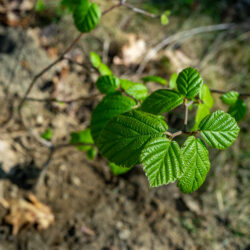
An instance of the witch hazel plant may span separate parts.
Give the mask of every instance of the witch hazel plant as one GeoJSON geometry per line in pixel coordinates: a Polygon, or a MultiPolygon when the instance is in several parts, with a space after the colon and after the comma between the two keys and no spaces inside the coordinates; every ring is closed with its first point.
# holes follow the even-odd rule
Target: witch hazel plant
{"type": "MultiPolygon", "coordinates": [[[[156,187],[177,181],[177,185],[182,192],[191,193],[198,189],[204,182],[210,169],[209,152],[206,145],[223,150],[232,145],[238,135],[240,130],[234,117],[220,109],[211,114],[210,112],[214,102],[209,89],[204,83],[199,73],[196,69],[189,67],[180,72],[174,84],[171,84],[172,89],[159,89],[149,95],[146,86],[141,83],[135,83],[125,79],[119,79],[112,74],[111,70],[105,70],[104,75],[100,76],[96,84],[101,93],[105,95],[92,114],[90,130],[94,143],[102,155],[108,159],[112,172],[116,175],[128,172],[133,166],[141,164],[149,181],[150,187],[156,187]],[[184,129],[173,133],[169,132],[168,125],[162,116],[181,105],[185,105],[184,124],[184,129]],[[189,109],[191,105],[197,107],[197,112],[193,128],[189,131],[187,130],[189,109]],[[181,147],[175,138],[183,133],[188,137],[181,147]]],[[[163,78],[150,76],[142,78],[143,82],[156,81],[164,85],[168,84],[163,78]]],[[[97,54],[91,52],[91,62],[97,70],[102,63],[97,54]]]]}

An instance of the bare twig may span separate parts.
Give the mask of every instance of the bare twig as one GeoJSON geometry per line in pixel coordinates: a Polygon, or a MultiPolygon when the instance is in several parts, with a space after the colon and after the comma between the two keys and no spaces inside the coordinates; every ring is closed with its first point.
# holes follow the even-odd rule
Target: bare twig
{"type": "MultiPolygon", "coordinates": [[[[38,79],[54,66],[64,59],[66,54],[70,52],[72,49],[79,41],[83,35],[83,33],[80,33],[75,39],[56,60],[49,65],[36,75],[35,75],[30,84],[24,95],[24,97],[22,98],[18,107],[19,114],[22,122],[23,123],[22,115],[21,110],[25,101],[27,98],[33,87],[38,79]]],[[[112,10],[121,6],[122,5],[122,1],[119,2],[121,3],[112,6],[108,9],[104,11],[103,10],[102,16],[106,15],[108,13],[112,10]]]]}
{"type": "MultiPolygon", "coordinates": [[[[210,89],[211,92],[213,93],[220,94],[224,94],[230,91],[223,91],[214,89],[210,89]]],[[[238,94],[242,97],[250,97],[250,93],[240,93],[238,94]]]]}
{"type": "Polygon", "coordinates": [[[77,61],[72,59],[73,58],[67,57],[65,54],[64,59],[69,61],[70,63],[75,64],[79,66],[80,66],[86,70],[84,71],[94,71],[94,70],[91,65],[89,65],[85,63],[81,63],[77,61]]]}
{"type": "Polygon", "coordinates": [[[224,24],[213,25],[198,27],[190,30],[184,31],[182,31],[170,36],[163,40],[151,49],[149,51],[144,58],[140,66],[137,71],[137,74],[142,74],[148,62],[161,50],[170,44],[177,41],[181,39],[181,40],[186,39],[195,35],[203,33],[218,31],[225,30],[230,28],[234,25],[230,23],[226,23],[224,24]]]}
{"type": "Polygon", "coordinates": [[[54,148],[50,148],[49,154],[47,159],[44,164],[43,164],[38,178],[33,188],[34,192],[37,192],[42,183],[43,183],[44,179],[45,176],[48,168],[50,164],[52,159],[55,152],[54,148]]]}
{"type": "Polygon", "coordinates": [[[184,133],[182,132],[184,131],[178,131],[174,133],[172,133],[167,131],[164,133],[172,139],[184,133]]]}
{"type": "Polygon", "coordinates": [[[60,144],[56,146],[50,146],[52,145],[47,146],[44,143],[43,145],[49,148],[49,154],[47,159],[43,165],[42,165],[40,173],[35,185],[34,185],[33,189],[35,193],[39,188],[42,183],[43,183],[44,179],[44,178],[53,158],[54,154],[57,150],[59,150],[63,148],[69,147],[82,146],[92,146],[94,147],[96,145],[89,143],[68,143],[66,144],[60,144]]]}
{"type": "Polygon", "coordinates": [[[173,133],[166,131],[165,134],[166,135],[170,137],[171,139],[171,140],[180,135],[185,134],[192,136],[190,135],[195,135],[200,132],[198,131],[200,130],[197,130],[192,132],[186,131],[178,131],[174,133],[173,133]]]}
{"type": "Polygon", "coordinates": [[[83,35],[83,33],[80,33],[76,38],[64,52],[53,62],[36,75],[33,79],[25,93],[24,96],[21,101],[18,107],[19,112],[20,112],[25,101],[28,95],[32,89],[38,79],[49,70],[54,66],[64,59],[64,57],[78,42],[83,35]]]}
{"type": "Polygon", "coordinates": [[[121,1],[119,1],[121,2],[112,6],[106,10],[102,12],[102,16],[106,15],[108,13],[114,9],[115,9],[123,5],[121,1]]]}
{"type": "Polygon", "coordinates": [[[88,100],[95,99],[97,97],[103,95],[99,93],[97,94],[96,94],[89,96],[84,96],[69,100],[62,100],[54,98],[47,98],[41,99],[37,98],[29,97],[26,98],[27,101],[36,102],[54,102],[70,104],[74,102],[76,102],[88,100]]]}
{"type": "Polygon", "coordinates": [[[186,131],[188,122],[188,106],[187,99],[184,99],[185,114],[184,123],[184,131],[186,131]]]}
{"type": "Polygon", "coordinates": [[[135,7],[129,4],[125,3],[122,4],[122,5],[129,9],[130,9],[134,12],[139,13],[146,16],[153,18],[156,18],[160,16],[158,15],[156,15],[152,13],[146,11],[135,7]]]}

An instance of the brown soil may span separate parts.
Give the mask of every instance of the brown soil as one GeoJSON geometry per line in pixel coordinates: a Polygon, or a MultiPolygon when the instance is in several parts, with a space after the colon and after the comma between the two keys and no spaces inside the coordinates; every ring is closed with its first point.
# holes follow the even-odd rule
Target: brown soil
{"type": "MultiPolygon", "coordinates": [[[[211,152],[212,168],[206,182],[200,190],[191,195],[184,195],[177,189],[175,184],[153,189],[149,189],[147,180],[140,166],[135,167],[132,171],[121,177],[114,177],[110,172],[106,161],[99,156],[93,161],[88,160],[83,152],[71,147],[66,147],[54,154],[45,177],[35,194],[40,200],[51,208],[55,216],[55,223],[47,230],[39,231],[34,227],[23,228],[16,237],[11,234],[11,226],[4,223],[5,209],[0,206],[0,218],[2,223],[0,227],[0,250],[100,250],[132,250],[199,249],[203,250],[238,249],[250,249],[249,232],[248,186],[249,180],[249,153],[247,154],[249,134],[249,117],[242,124],[242,133],[240,137],[230,150],[225,153],[211,152]]],[[[23,130],[14,114],[13,119],[1,128],[0,141],[1,169],[1,196],[6,198],[13,197],[23,197],[27,193],[32,191],[33,184],[39,174],[39,170],[47,159],[49,151],[31,136],[29,131],[23,130]]],[[[24,111],[25,119],[38,135],[49,126],[53,129],[53,144],[66,143],[71,131],[79,130],[88,126],[91,113],[98,100],[91,100],[86,102],[74,104],[67,106],[49,105],[41,103],[30,103],[25,106],[24,111]]],[[[31,72],[36,68],[32,60],[39,55],[40,61],[43,65],[50,60],[40,45],[31,41],[22,48],[29,48],[30,52],[26,51],[22,54],[33,70],[25,67],[15,71],[15,78],[11,77],[11,68],[16,59],[12,55],[18,56],[18,52],[0,52],[1,72],[1,103],[2,107],[1,122],[8,116],[9,109],[6,103],[6,83],[11,79],[11,86],[7,103],[16,104],[29,82],[31,72]],[[16,95],[15,85],[21,82],[22,86],[16,95]]],[[[56,93],[62,99],[82,95],[88,95],[96,93],[92,83],[96,76],[90,76],[78,66],[63,63],[58,66],[56,73],[46,75],[39,83],[36,89],[32,92],[34,97],[42,97],[56,93]],[[55,84],[51,84],[50,80],[61,72],[65,66],[68,70],[68,75],[60,78],[59,85],[64,86],[63,91],[55,84]]],[[[23,36],[23,32],[16,29],[9,29],[8,34],[14,34],[11,38],[18,44],[18,37],[23,36]]],[[[6,27],[1,30],[6,36],[6,27]]]]}

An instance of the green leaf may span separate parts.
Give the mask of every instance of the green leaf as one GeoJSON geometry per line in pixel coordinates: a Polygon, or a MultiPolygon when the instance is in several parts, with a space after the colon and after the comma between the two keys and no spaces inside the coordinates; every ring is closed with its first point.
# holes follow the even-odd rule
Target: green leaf
{"type": "Polygon", "coordinates": [[[137,100],[141,100],[146,98],[148,94],[148,89],[142,84],[141,84],[137,83],[139,84],[135,84],[130,87],[124,91],[126,92],[126,93],[131,96],[137,100]]]}
{"type": "Polygon", "coordinates": [[[167,25],[169,22],[168,16],[164,14],[162,14],[161,17],[161,24],[163,25],[167,25]]]}
{"type": "Polygon", "coordinates": [[[176,74],[178,73],[173,73],[170,78],[169,85],[170,89],[177,89],[177,83],[176,83],[178,75],[176,74]]]}
{"type": "Polygon", "coordinates": [[[92,113],[91,124],[91,133],[93,138],[95,142],[96,143],[100,133],[104,126],[114,117],[118,115],[126,112],[132,109],[136,104],[136,102],[132,99],[128,97],[121,95],[121,93],[112,93],[103,98],[103,99],[96,107],[92,113]]]}
{"type": "Polygon", "coordinates": [[[41,134],[41,138],[42,138],[49,141],[49,139],[50,141],[53,135],[52,129],[48,128],[48,130],[47,128],[45,132],[41,134]]]}
{"type": "Polygon", "coordinates": [[[180,93],[189,98],[192,98],[199,94],[201,86],[202,86],[203,82],[203,81],[199,73],[196,69],[190,67],[181,71],[177,79],[177,87],[180,93]]]}
{"type": "Polygon", "coordinates": [[[224,94],[220,97],[223,102],[224,103],[230,105],[234,104],[238,100],[239,94],[239,93],[235,91],[232,91],[228,92],[224,94]]]}
{"type": "Polygon", "coordinates": [[[199,98],[201,99],[206,106],[210,109],[212,108],[213,104],[214,103],[213,98],[211,94],[210,90],[206,84],[203,84],[200,90],[199,98]]]}
{"type": "Polygon", "coordinates": [[[126,90],[135,84],[135,83],[129,80],[125,79],[120,79],[120,84],[122,89],[126,90]]]}
{"type": "Polygon", "coordinates": [[[110,161],[120,166],[127,167],[131,167],[135,165],[140,163],[140,156],[141,152],[148,141],[155,137],[163,136],[168,127],[166,123],[162,120],[155,116],[151,114],[135,110],[131,110],[131,111],[115,117],[105,126],[100,135],[97,144],[102,155],[106,157],[110,161]]]}
{"type": "Polygon", "coordinates": [[[177,107],[183,103],[183,99],[182,95],[177,92],[172,90],[161,89],[154,92],[149,96],[146,99],[142,104],[141,108],[142,110],[143,111],[155,114],[165,113],[168,112],[177,107]]]}
{"type": "Polygon", "coordinates": [[[185,142],[182,148],[182,151],[185,163],[185,170],[183,176],[179,179],[178,180],[178,186],[182,192],[187,193],[191,193],[198,189],[204,182],[207,174],[209,172],[210,168],[209,153],[205,145],[201,139],[197,139],[193,136],[190,136],[185,142]]]}
{"type": "Polygon", "coordinates": [[[200,90],[199,96],[200,100],[202,100],[203,103],[199,103],[195,119],[195,124],[193,128],[192,129],[193,131],[198,129],[198,127],[200,123],[206,116],[210,114],[210,110],[212,107],[214,102],[211,94],[210,90],[206,84],[203,84],[200,90]]]}
{"type": "Polygon", "coordinates": [[[94,52],[90,52],[90,59],[91,63],[93,66],[94,67],[98,70],[101,75],[113,75],[112,71],[110,69],[106,64],[102,63],[100,56],[94,52]]]}
{"type": "Polygon", "coordinates": [[[237,137],[240,130],[237,124],[237,123],[233,117],[227,113],[223,111],[219,110],[205,117],[201,122],[199,126],[200,131],[202,136],[207,143],[212,147],[219,149],[224,149],[228,147],[234,142],[237,137]]]}
{"type": "Polygon", "coordinates": [[[75,7],[74,9],[73,16],[75,25],[79,31],[83,33],[88,32],[89,32],[95,28],[98,24],[100,20],[101,15],[101,11],[98,5],[94,3],[90,3],[89,0],[81,0],[80,4],[75,7]]]}
{"type": "Polygon", "coordinates": [[[143,77],[142,80],[142,81],[146,83],[149,82],[154,82],[159,83],[163,85],[166,85],[167,84],[167,80],[161,77],[157,76],[145,76],[147,77],[143,77]]]}
{"type": "Polygon", "coordinates": [[[98,152],[97,151],[94,147],[91,147],[86,153],[88,159],[93,160],[94,160],[98,152]]]}
{"type": "Polygon", "coordinates": [[[102,63],[100,56],[94,52],[90,52],[90,58],[91,64],[94,66],[92,67],[99,68],[101,63],[102,63]]]}
{"type": "Polygon", "coordinates": [[[92,138],[90,128],[81,131],[73,132],[72,131],[71,136],[70,143],[76,146],[77,149],[81,151],[85,151],[88,159],[92,160],[96,157],[97,153],[97,151],[94,147],[94,142],[92,138]],[[93,144],[93,145],[80,145],[78,144],[93,144]]]}
{"type": "Polygon", "coordinates": [[[113,75],[112,71],[111,70],[106,64],[102,63],[101,63],[98,68],[98,72],[99,71],[101,75],[113,75]]]}
{"type": "Polygon", "coordinates": [[[242,99],[238,99],[233,105],[231,105],[228,111],[229,114],[237,120],[235,121],[240,121],[245,116],[246,112],[247,109],[246,104],[242,99]]]}
{"type": "Polygon", "coordinates": [[[121,87],[126,93],[132,97],[137,100],[141,100],[146,98],[148,94],[148,90],[147,87],[142,84],[138,83],[135,83],[126,79],[120,79],[120,83],[121,87]]]}
{"type": "Polygon", "coordinates": [[[130,171],[132,168],[129,168],[121,167],[115,164],[110,162],[109,164],[111,172],[116,176],[124,174],[130,171]]]}
{"type": "Polygon", "coordinates": [[[99,77],[99,78],[96,83],[97,87],[101,93],[107,94],[110,93],[114,92],[119,88],[120,82],[119,84],[119,79],[114,76],[110,75],[106,75],[99,77]]]}
{"type": "Polygon", "coordinates": [[[148,142],[142,151],[141,156],[141,162],[143,163],[143,167],[149,180],[150,187],[155,187],[173,182],[182,176],[184,172],[184,163],[182,153],[177,142],[171,141],[165,137],[157,137],[159,138],[154,138],[148,142]]]}
{"type": "Polygon", "coordinates": [[[40,12],[42,12],[46,7],[46,6],[43,0],[37,0],[35,6],[35,11],[40,12]]]}
{"type": "Polygon", "coordinates": [[[193,131],[198,129],[200,123],[206,116],[210,114],[210,110],[206,104],[200,103],[199,102],[198,107],[195,119],[195,124],[193,128],[192,129],[193,131]]]}
{"type": "MultiPolygon", "coordinates": [[[[71,136],[70,143],[73,144],[94,144],[94,142],[92,138],[90,129],[89,128],[81,131],[73,132],[72,131],[71,136]]],[[[77,145],[76,147],[80,150],[86,151],[92,148],[92,146],[90,145],[77,145]]]]}

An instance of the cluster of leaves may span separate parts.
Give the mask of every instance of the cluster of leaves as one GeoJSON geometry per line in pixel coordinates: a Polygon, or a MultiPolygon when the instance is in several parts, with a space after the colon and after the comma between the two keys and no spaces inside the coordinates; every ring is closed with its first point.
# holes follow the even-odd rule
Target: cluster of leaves
{"type": "MultiPolygon", "coordinates": [[[[101,74],[96,83],[96,87],[104,96],[92,113],[90,128],[82,131],[72,133],[70,142],[80,150],[86,151],[89,158],[92,159],[97,155],[96,146],[102,155],[108,159],[111,171],[116,175],[122,174],[127,172],[136,165],[142,164],[151,187],[155,187],[177,181],[179,189],[186,193],[190,193],[198,189],[203,183],[210,168],[209,153],[205,144],[218,149],[225,149],[233,143],[239,132],[239,128],[233,116],[238,120],[242,117],[244,103],[236,94],[228,93],[222,97],[223,101],[230,105],[229,112],[217,111],[211,114],[210,111],[213,105],[213,99],[209,89],[204,83],[198,71],[193,68],[186,68],[178,74],[171,75],[169,89],[163,88],[149,94],[145,83],[152,81],[167,86],[167,80],[157,76],[149,76],[142,78],[143,83],[135,82],[125,79],[120,79],[114,75],[108,66],[104,64],[99,56],[95,52],[90,52],[90,60],[93,66],[101,74]],[[174,141],[174,137],[168,130],[168,126],[163,115],[183,104],[187,107],[188,102],[198,104],[196,119],[192,131],[179,131],[190,135],[181,147],[174,141]],[[196,138],[199,133],[202,138],[196,138]]],[[[87,0],[62,0],[62,4],[72,13],[76,27],[81,32],[88,32],[94,29],[100,21],[101,13],[99,6],[87,0]]],[[[51,139],[52,134],[48,131],[41,136],[45,139],[51,139]]],[[[162,22],[166,24],[168,11],[162,17],[162,22]]]]}
{"type": "Polygon", "coordinates": [[[232,116],[238,121],[242,120],[246,113],[246,108],[247,110],[246,104],[240,97],[239,93],[235,91],[231,91],[226,93],[221,96],[221,100],[226,104],[229,105],[228,113],[232,116]]]}
{"type": "Polygon", "coordinates": [[[131,169],[134,165],[142,164],[151,187],[155,187],[177,181],[179,189],[186,193],[190,193],[198,189],[203,183],[210,168],[209,153],[205,144],[218,149],[225,149],[233,143],[239,132],[239,128],[234,118],[229,114],[222,111],[217,111],[211,114],[210,110],[213,104],[213,100],[209,89],[204,83],[198,71],[193,68],[186,68],[178,75],[175,74],[171,77],[169,86],[173,89],[161,89],[149,94],[145,83],[149,81],[157,82],[163,85],[167,84],[166,80],[157,76],[149,76],[142,79],[143,83],[133,82],[126,79],[120,79],[113,75],[109,68],[104,72],[100,69],[100,65],[103,65],[99,56],[91,51],[90,58],[93,66],[99,71],[101,75],[96,82],[96,86],[101,93],[105,95],[93,112],[90,127],[91,134],[94,142],[102,155],[107,158],[110,163],[111,171],[116,175],[125,173],[131,169]],[[194,128],[189,132],[185,131],[189,136],[182,147],[170,136],[168,138],[168,126],[164,119],[163,115],[189,101],[198,103],[197,113],[194,128]],[[202,139],[196,137],[199,133],[202,139]]]}

